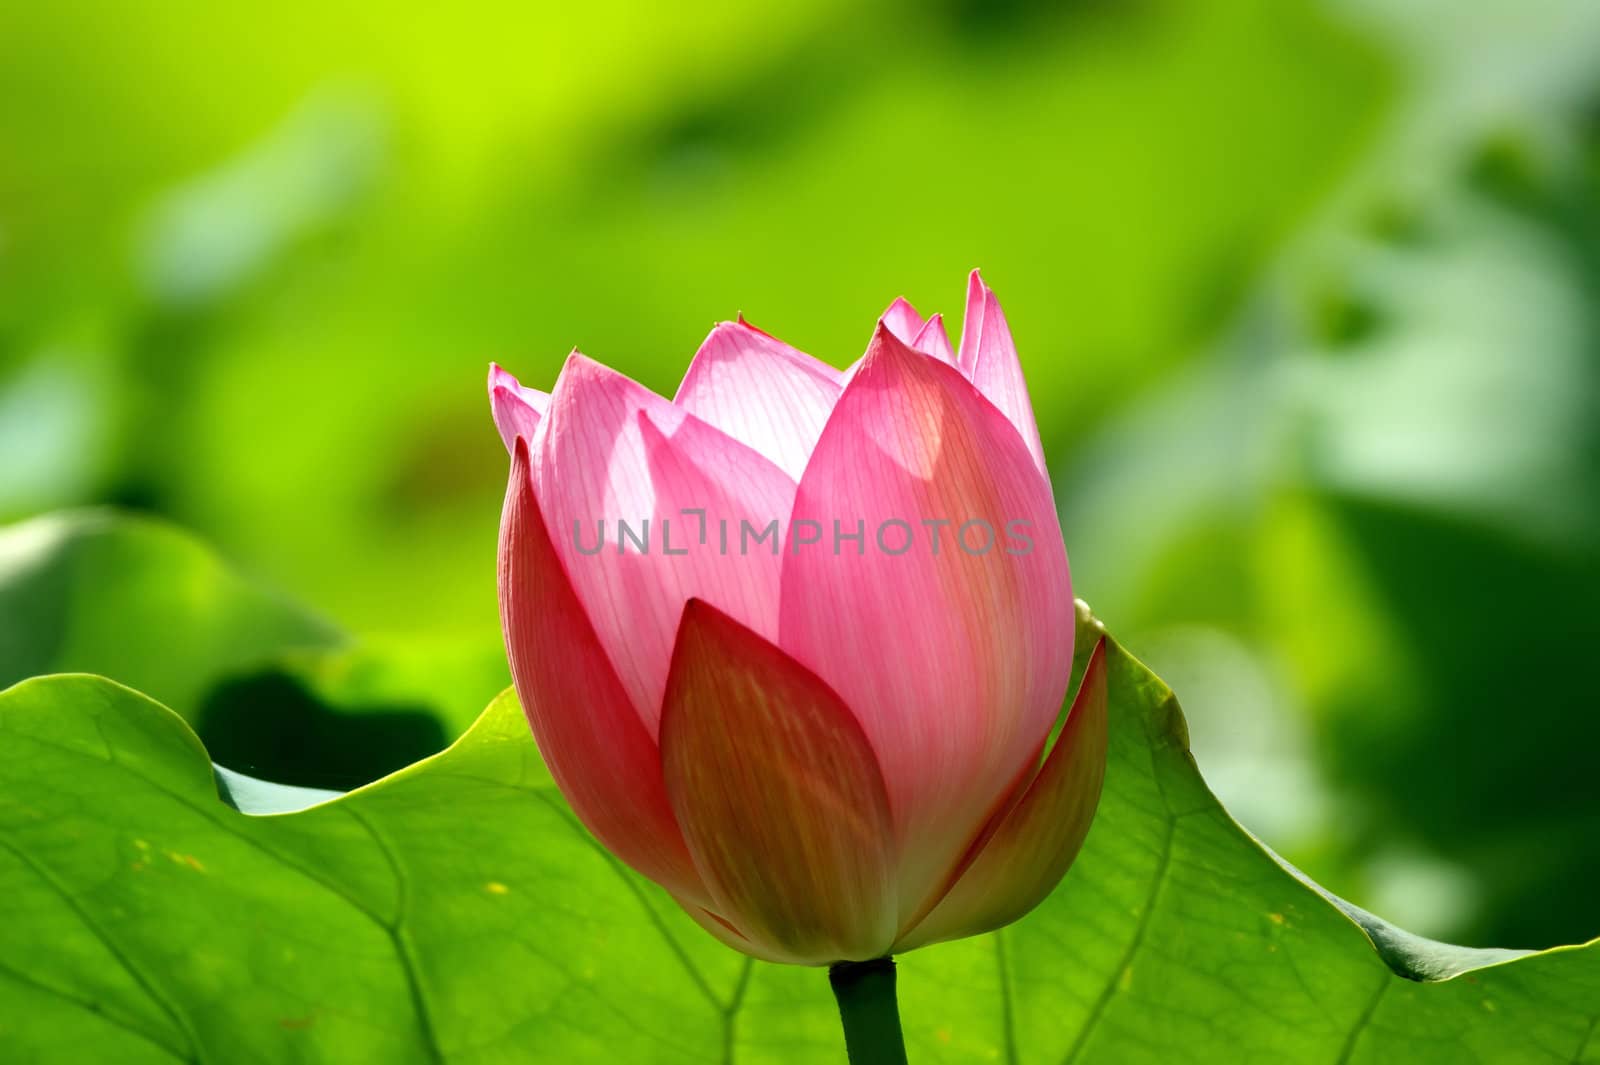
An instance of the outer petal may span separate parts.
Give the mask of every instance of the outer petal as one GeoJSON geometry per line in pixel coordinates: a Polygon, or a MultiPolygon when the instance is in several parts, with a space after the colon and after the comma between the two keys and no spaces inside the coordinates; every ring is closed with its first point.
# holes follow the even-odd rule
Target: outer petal
{"type": "Polygon", "coordinates": [[[881,762],[902,846],[901,917],[910,920],[947,883],[944,878],[1039,748],[1058,714],[1070,672],[1074,625],[1069,573],[1050,488],[1009,423],[953,368],[909,350],[881,324],[819,443],[798,491],[782,575],[780,645],[837,690],[861,720],[881,762]],[[966,549],[957,546],[957,532],[966,523],[987,522],[995,543],[982,555],[983,526],[966,527],[966,549]],[[861,521],[867,543],[833,542],[835,520],[847,534],[861,521]],[[896,555],[905,535],[892,521],[909,524],[916,536],[911,549],[896,555]],[[823,543],[804,545],[809,520],[822,528],[823,543]],[[1029,543],[1007,536],[1008,528],[1025,533],[1029,543]]]}
{"type": "Polygon", "coordinates": [[[803,965],[807,961],[773,949],[770,944],[758,943],[745,936],[724,917],[688,900],[674,896],[674,901],[704,930],[728,947],[761,960],[775,963],[803,965]]]}
{"type": "Polygon", "coordinates": [[[850,711],[827,685],[757,634],[712,607],[692,600],[685,609],[668,685],[661,731],[661,748],[667,791],[697,865],[719,912],[764,953],[813,964],[880,957],[895,938],[896,923],[893,830],[884,783],[869,742],[850,711]]]}
{"type": "Polygon", "coordinates": [[[894,947],[897,952],[940,941],[981,934],[1007,925],[1033,909],[1055,888],[1075,858],[1089,830],[1101,791],[1106,766],[1107,728],[1105,645],[1103,637],[1091,656],[1067,720],[1048,758],[1019,802],[1001,821],[943,900],[894,947]]]}
{"type": "Polygon", "coordinates": [[[641,873],[689,900],[707,900],[667,799],[656,746],[630,702],[577,597],[553,545],[530,482],[527,441],[514,438],[512,470],[502,520],[499,556],[499,597],[509,661],[517,691],[547,766],[576,814],[607,848],[641,873]]]}
{"type": "Polygon", "coordinates": [[[515,377],[495,364],[491,364],[488,379],[488,388],[494,420],[508,452],[514,450],[514,440],[520,435],[531,441],[538,425],[548,408],[550,398],[549,394],[522,386],[515,377]]]}
{"type": "Polygon", "coordinates": [[[968,292],[959,359],[960,368],[987,398],[1006,415],[1029,449],[1039,470],[1046,471],[1043,449],[1017,352],[1007,323],[994,294],[982,281],[979,271],[974,270],[969,277],[968,292]]]}
{"type": "Polygon", "coordinates": [[[625,689],[651,734],[655,736],[673,641],[684,602],[695,596],[706,599],[763,634],[776,634],[779,569],[776,534],[765,545],[741,551],[741,521],[758,530],[789,515],[794,481],[761,455],[619,374],[574,353],[559,379],[534,452],[533,482],[566,570],[625,689]],[[619,536],[619,520],[648,544],[648,554],[619,536]],[[596,553],[597,523],[604,523],[606,542],[596,553]]]}
{"type": "Polygon", "coordinates": [[[798,479],[842,389],[837,371],[741,321],[716,325],[694,357],[673,402],[769,458],[794,479],[798,479]]]}

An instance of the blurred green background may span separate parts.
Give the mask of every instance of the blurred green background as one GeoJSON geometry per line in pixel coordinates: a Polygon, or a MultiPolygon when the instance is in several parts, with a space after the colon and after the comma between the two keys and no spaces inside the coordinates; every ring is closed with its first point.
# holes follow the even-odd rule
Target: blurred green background
{"type": "Polygon", "coordinates": [[[115,504],[190,528],[256,584],[312,606],[319,618],[291,617],[270,594],[248,611],[177,633],[133,621],[153,603],[210,595],[195,565],[139,585],[131,559],[179,550],[155,527],[116,550],[84,547],[101,579],[69,588],[29,576],[0,628],[0,664],[24,662],[44,607],[100,619],[95,653],[52,661],[111,672],[198,717],[218,759],[237,768],[282,767],[342,733],[317,700],[356,700],[373,716],[340,785],[437,746],[505,683],[491,573],[506,463],[482,391],[491,358],[546,386],[574,344],[668,395],[710,324],[736,313],[839,366],[860,355],[876,315],[896,294],[959,318],[965,271],[979,265],[1002,298],[1022,350],[1063,513],[1079,594],[1184,697],[1202,770],[1243,823],[1331,888],[1419,932],[1475,943],[1539,948],[1600,933],[1600,713],[1590,672],[1600,629],[1600,6],[1584,0],[978,3],[445,6],[65,2],[0,8],[0,522],[86,504],[115,504]],[[315,649],[339,628],[360,640],[335,658],[195,674],[170,663],[292,631],[315,649]]]}

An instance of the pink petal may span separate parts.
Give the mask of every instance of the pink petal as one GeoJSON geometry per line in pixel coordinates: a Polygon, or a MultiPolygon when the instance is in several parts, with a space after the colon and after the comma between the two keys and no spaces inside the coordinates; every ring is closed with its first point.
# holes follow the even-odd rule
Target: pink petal
{"type": "Polygon", "coordinates": [[[914,348],[939,359],[953,366],[957,365],[957,356],[951,345],[945,328],[942,314],[935,313],[927,322],[911,343],[914,348]]]}
{"type": "Polygon", "coordinates": [[[785,964],[805,964],[804,960],[772,949],[769,945],[757,943],[744,935],[723,916],[691,901],[674,896],[674,901],[703,929],[728,947],[764,961],[785,964]]]}
{"type": "Polygon", "coordinates": [[[815,964],[880,957],[894,938],[897,918],[893,829],[883,780],[871,747],[855,717],[830,688],[763,637],[697,599],[687,605],[674,654],[661,725],[661,753],[668,796],[718,912],[763,953],[815,964]]]}
{"type": "Polygon", "coordinates": [[[716,325],[694,357],[673,402],[766,456],[792,477],[798,479],[841,390],[838,371],[741,321],[716,325]]]}
{"type": "Polygon", "coordinates": [[[1037,468],[1048,476],[1041,441],[1019,359],[1008,325],[993,292],[984,284],[978,271],[974,270],[969,277],[968,294],[959,357],[959,367],[980,391],[1005,414],[1030,450],[1037,468]]]}
{"type": "Polygon", "coordinates": [[[940,941],[976,935],[1000,928],[1029,912],[1051,893],[1069,868],[1088,833],[1101,792],[1106,762],[1107,736],[1107,692],[1104,638],[1091,656],[1067,720],[1054,747],[1019,803],[1002,819],[949,892],[921,923],[895,944],[897,952],[940,941]]]}
{"type": "Polygon", "coordinates": [[[924,319],[906,299],[900,297],[895,299],[880,317],[880,321],[899,339],[908,346],[915,346],[915,340],[924,328],[924,319]]]}
{"type": "Polygon", "coordinates": [[[514,442],[519,435],[531,441],[539,423],[547,409],[550,399],[549,394],[522,386],[515,377],[495,364],[491,364],[488,379],[488,388],[494,420],[508,452],[514,450],[514,442]]]}
{"type": "Polygon", "coordinates": [[[925,321],[910,303],[903,298],[897,298],[879,319],[904,344],[927,355],[940,359],[951,365],[956,365],[957,360],[944,327],[942,314],[936,314],[925,321]]]}
{"type": "Polygon", "coordinates": [[[512,471],[503,513],[499,554],[499,598],[510,666],[515,686],[545,762],[574,812],[606,847],[639,872],[689,900],[707,899],[667,799],[656,746],[629,700],[578,599],[552,543],[531,484],[527,441],[514,437],[512,471]]]}
{"type": "Polygon", "coordinates": [[[1074,627],[1069,573],[1050,487],[1012,427],[954,368],[909,350],[882,324],[819,442],[797,493],[782,575],[780,646],[829,683],[859,717],[881,761],[902,846],[902,917],[918,914],[1038,749],[1054,722],[1069,678],[1074,627]],[[834,520],[845,534],[860,520],[870,541],[833,548],[834,520]],[[988,521],[994,544],[982,555],[983,526],[968,525],[964,551],[954,541],[962,523],[988,521]],[[906,540],[894,521],[908,522],[915,537],[910,551],[892,555],[906,540]],[[938,555],[927,522],[943,521],[938,555]],[[820,544],[802,544],[818,526],[824,538],[820,544]],[[1024,532],[1032,545],[1006,534],[1024,532]]]}
{"type": "Polygon", "coordinates": [[[795,482],[761,455],[618,373],[575,353],[564,368],[535,442],[533,482],[568,574],[624,687],[651,735],[655,736],[674,636],[685,601],[702,597],[763,634],[776,634],[780,566],[776,534],[764,544],[741,551],[742,522],[757,532],[788,517],[795,482]],[[619,520],[649,546],[646,554],[619,533],[619,520]],[[598,523],[603,523],[605,543],[596,553],[598,523]]]}

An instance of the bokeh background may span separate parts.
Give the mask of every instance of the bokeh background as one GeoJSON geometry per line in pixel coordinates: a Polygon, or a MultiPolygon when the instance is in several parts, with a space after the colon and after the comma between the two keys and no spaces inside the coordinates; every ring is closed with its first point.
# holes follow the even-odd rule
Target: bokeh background
{"type": "Polygon", "coordinates": [[[191,675],[173,664],[220,630],[177,634],[136,621],[151,602],[211,595],[214,576],[140,580],[114,551],[71,590],[38,576],[2,626],[13,664],[50,610],[100,618],[90,662],[193,713],[220,762],[290,777],[319,749],[347,751],[318,783],[350,786],[440,744],[505,684],[491,576],[505,461],[482,394],[490,359],[546,384],[574,344],[667,395],[710,324],[736,313],[839,366],[855,359],[892,296],[959,317],[965,271],[979,265],[1006,305],[1030,377],[1081,595],[1180,692],[1206,776],[1245,824],[1327,886],[1416,931],[1478,944],[1540,947],[1600,933],[1600,713],[1593,674],[1600,634],[1600,6],[1585,0],[1291,0],[637,5],[480,3],[389,9],[324,0],[244,5],[65,2],[0,8],[0,522],[86,505],[115,505],[190,529],[267,595],[226,627],[247,646],[263,626],[356,636],[337,656],[191,675]],[[312,606],[316,620],[277,618],[277,594],[312,606]]]}

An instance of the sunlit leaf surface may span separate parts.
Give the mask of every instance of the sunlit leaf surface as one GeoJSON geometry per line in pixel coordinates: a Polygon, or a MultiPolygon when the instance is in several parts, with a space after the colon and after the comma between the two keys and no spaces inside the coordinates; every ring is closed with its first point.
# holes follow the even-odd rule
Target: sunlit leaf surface
{"type": "MultiPolygon", "coordinates": [[[[450,750],[348,795],[277,787],[216,770],[181,717],[106,679],[73,674],[29,680],[0,695],[0,884],[9,917],[0,927],[0,1041],[16,1061],[220,1062],[841,1061],[843,1048],[822,972],[749,962],[704,936],[659,891],[612,860],[574,820],[546,773],[512,695],[502,695],[450,750]]],[[[1187,752],[1183,718],[1168,688],[1115,645],[1111,654],[1111,758],[1102,809],[1078,865],[1041,909],[1000,934],[912,953],[901,962],[905,1020],[914,1061],[1149,1061],[1568,1062],[1592,1060],[1600,999],[1600,944],[1520,956],[1421,942],[1362,914],[1363,925],[1285,868],[1241,830],[1211,796],[1187,752]]]]}

